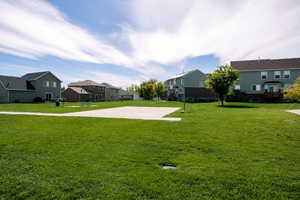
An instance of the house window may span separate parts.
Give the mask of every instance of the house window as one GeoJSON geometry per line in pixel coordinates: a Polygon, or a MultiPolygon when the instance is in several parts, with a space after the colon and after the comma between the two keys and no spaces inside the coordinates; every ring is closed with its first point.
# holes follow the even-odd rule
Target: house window
{"type": "Polygon", "coordinates": [[[50,82],[48,81],[45,82],[46,87],[49,87],[50,86],[50,82]]]}
{"type": "Polygon", "coordinates": [[[253,85],[252,88],[253,91],[260,91],[261,89],[261,85],[257,84],[255,85],[253,85]]]}
{"type": "Polygon", "coordinates": [[[235,85],[235,89],[234,87],[235,90],[240,90],[240,85],[235,85]]]}
{"type": "Polygon", "coordinates": [[[183,85],[183,79],[180,79],[181,85],[183,85]]]}
{"type": "Polygon", "coordinates": [[[279,71],[275,71],[274,74],[274,78],[276,79],[280,79],[281,77],[281,72],[279,71]]]}
{"type": "Polygon", "coordinates": [[[56,88],[57,87],[57,83],[55,82],[53,82],[53,87],[56,88]]]}
{"type": "Polygon", "coordinates": [[[286,79],[290,79],[290,71],[284,71],[283,73],[283,77],[286,79]]]}
{"type": "Polygon", "coordinates": [[[266,80],[267,78],[267,74],[268,76],[267,72],[261,72],[261,78],[262,80],[266,80]]]}
{"type": "Polygon", "coordinates": [[[268,92],[269,87],[267,86],[269,85],[264,85],[264,91],[267,92],[268,92]]]}

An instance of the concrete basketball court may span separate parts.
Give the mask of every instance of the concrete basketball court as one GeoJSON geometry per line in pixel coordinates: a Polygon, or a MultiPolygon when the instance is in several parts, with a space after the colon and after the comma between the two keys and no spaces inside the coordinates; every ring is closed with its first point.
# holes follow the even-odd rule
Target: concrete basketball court
{"type": "Polygon", "coordinates": [[[59,114],[51,113],[43,113],[21,112],[0,112],[0,114],[17,115],[27,115],[48,116],[71,117],[85,117],[108,118],[118,118],[135,119],[152,120],[181,121],[181,118],[163,117],[165,116],[176,111],[180,109],[181,108],[175,107],[144,107],[124,106],[126,107],[121,107],[102,109],[87,111],[68,113],[59,114]]]}
{"type": "Polygon", "coordinates": [[[300,115],[300,109],[296,110],[287,110],[288,112],[300,115]]]}

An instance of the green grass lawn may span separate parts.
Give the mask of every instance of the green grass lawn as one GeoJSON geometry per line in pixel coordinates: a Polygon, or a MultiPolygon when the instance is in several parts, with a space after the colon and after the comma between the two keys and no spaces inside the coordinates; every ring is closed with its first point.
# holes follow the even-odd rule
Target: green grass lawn
{"type": "MultiPolygon", "coordinates": [[[[117,119],[65,117],[24,116],[0,115],[0,199],[144,199],[174,200],[193,199],[238,199],[242,200],[249,199],[300,199],[300,115],[285,112],[286,109],[300,109],[300,104],[259,104],[231,103],[225,108],[218,107],[216,103],[202,103],[200,104],[188,104],[186,113],[177,112],[170,115],[183,118],[180,122],[117,119]],[[177,169],[166,170],[161,168],[162,164],[176,164],[177,169]]],[[[49,104],[20,104],[0,105],[0,110],[42,112],[73,112],[82,109],[94,109],[108,107],[133,105],[142,106],[179,106],[183,104],[176,102],[121,102],[97,103],[98,108],[57,108],[49,104]]]]}

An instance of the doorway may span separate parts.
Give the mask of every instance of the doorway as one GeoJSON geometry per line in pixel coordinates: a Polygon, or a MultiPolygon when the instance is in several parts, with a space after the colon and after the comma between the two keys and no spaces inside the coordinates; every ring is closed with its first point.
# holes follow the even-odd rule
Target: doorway
{"type": "Polygon", "coordinates": [[[46,93],[46,101],[51,101],[52,99],[52,94],[50,93],[46,93]]]}

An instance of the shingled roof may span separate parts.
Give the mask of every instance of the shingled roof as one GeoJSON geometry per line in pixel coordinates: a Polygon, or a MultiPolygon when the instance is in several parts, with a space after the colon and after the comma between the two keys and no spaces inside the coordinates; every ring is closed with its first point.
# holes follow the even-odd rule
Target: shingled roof
{"type": "Polygon", "coordinates": [[[43,75],[47,73],[49,73],[49,71],[45,71],[43,72],[29,73],[26,74],[21,77],[22,78],[26,80],[35,80],[43,75]]]}
{"type": "Polygon", "coordinates": [[[86,80],[82,81],[74,82],[67,85],[70,87],[74,87],[89,86],[99,86],[106,87],[106,85],[99,83],[96,82],[91,80],[86,80]]]}
{"type": "Polygon", "coordinates": [[[236,61],[232,61],[231,64],[232,67],[240,71],[246,71],[265,70],[273,70],[296,69],[300,69],[300,58],[290,58],[286,59],[266,59],[254,60],[236,61]]]}
{"type": "Polygon", "coordinates": [[[13,90],[27,90],[27,85],[26,80],[18,77],[8,76],[0,76],[0,83],[1,81],[3,85],[6,89],[13,90]]]}
{"type": "Polygon", "coordinates": [[[201,72],[202,73],[199,69],[196,69],[191,71],[185,72],[183,72],[174,76],[173,76],[166,80],[170,80],[179,78],[184,77],[184,76],[194,72],[197,71],[201,72]]]}
{"type": "Polygon", "coordinates": [[[70,89],[79,94],[88,94],[88,92],[84,89],[80,87],[69,87],[70,89]]]}
{"type": "Polygon", "coordinates": [[[100,84],[107,86],[106,87],[108,88],[119,89],[121,89],[108,83],[103,82],[103,83],[100,84]]]}

